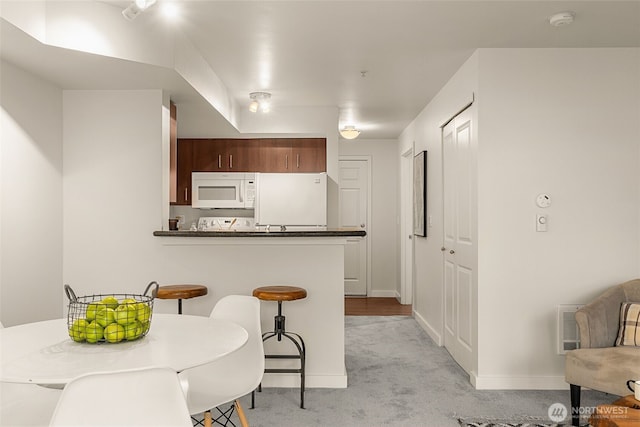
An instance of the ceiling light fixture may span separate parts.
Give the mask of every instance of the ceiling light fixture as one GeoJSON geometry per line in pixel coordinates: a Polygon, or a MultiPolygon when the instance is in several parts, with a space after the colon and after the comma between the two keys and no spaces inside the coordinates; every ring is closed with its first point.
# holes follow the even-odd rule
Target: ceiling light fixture
{"type": "Polygon", "coordinates": [[[553,26],[557,27],[569,25],[569,24],[573,23],[575,15],[573,12],[568,11],[566,12],[557,13],[549,18],[549,23],[553,26]]]}
{"type": "Polygon", "coordinates": [[[355,128],[355,126],[345,126],[344,128],[340,130],[340,134],[343,138],[351,140],[356,138],[360,135],[360,131],[355,128]]]}
{"type": "Polygon", "coordinates": [[[156,0],[134,0],[127,8],[122,11],[123,16],[128,20],[132,21],[142,12],[146,10],[156,2],[156,0]]]}
{"type": "Polygon", "coordinates": [[[249,111],[254,113],[259,110],[264,113],[270,112],[270,104],[271,94],[267,92],[253,92],[249,94],[251,101],[249,105],[249,111]]]}

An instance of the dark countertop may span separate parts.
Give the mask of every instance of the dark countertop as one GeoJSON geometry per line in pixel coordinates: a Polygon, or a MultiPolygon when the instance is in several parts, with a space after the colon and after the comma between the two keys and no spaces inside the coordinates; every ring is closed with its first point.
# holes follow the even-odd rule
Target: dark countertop
{"type": "Polygon", "coordinates": [[[243,231],[190,231],[186,230],[168,231],[154,231],[152,235],[163,237],[255,237],[265,237],[269,238],[282,237],[362,237],[366,236],[366,231],[359,229],[345,229],[335,228],[335,229],[300,231],[243,231]]]}

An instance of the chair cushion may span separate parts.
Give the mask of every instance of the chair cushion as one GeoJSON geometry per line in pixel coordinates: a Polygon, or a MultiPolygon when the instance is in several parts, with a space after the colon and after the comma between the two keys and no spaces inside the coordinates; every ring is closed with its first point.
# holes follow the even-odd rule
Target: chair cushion
{"type": "Polygon", "coordinates": [[[615,345],[618,346],[640,346],[640,303],[628,302],[621,303],[620,314],[620,324],[617,339],[615,345]]]}
{"type": "Polygon", "coordinates": [[[640,378],[640,347],[630,346],[622,346],[620,347],[596,348],[578,349],[567,352],[565,363],[565,378],[568,383],[621,396],[625,395],[630,393],[626,386],[626,380],[640,378]]]}

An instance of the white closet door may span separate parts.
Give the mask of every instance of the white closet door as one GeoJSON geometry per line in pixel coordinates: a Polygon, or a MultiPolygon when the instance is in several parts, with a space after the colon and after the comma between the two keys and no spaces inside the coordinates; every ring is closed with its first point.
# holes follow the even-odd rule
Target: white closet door
{"type": "Polygon", "coordinates": [[[443,246],[444,264],[444,345],[461,367],[468,372],[473,368],[473,361],[477,350],[474,346],[475,317],[474,302],[476,279],[476,215],[475,148],[472,127],[471,110],[467,109],[457,116],[443,128],[442,141],[443,146],[444,226],[443,246]]]}

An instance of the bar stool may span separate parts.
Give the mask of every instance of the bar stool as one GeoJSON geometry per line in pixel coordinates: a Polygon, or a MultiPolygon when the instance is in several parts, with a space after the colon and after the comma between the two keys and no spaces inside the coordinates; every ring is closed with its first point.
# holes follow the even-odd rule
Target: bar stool
{"type": "MultiPolygon", "coordinates": [[[[282,313],[282,301],[292,301],[306,298],[307,292],[304,288],[289,286],[267,286],[257,288],[253,290],[253,296],[264,301],[278,301],[278,313],[274,318],[274,331],[261,334],[264,342],[276,336],[279,342],[283,336],[290,340],[297,348],[299,354],[265,354],[266,359],[300,359],[300,368],[266,368],[264,373],[299,373],[301,378],[300,395],[300,408],[304,408],[305,374],[305,367],[306,351],[304,341],[299,334],[285,331],[285,317],[282,313]]],[[[253,406],[253,398],[254,394],[252,392],[252,408],[253,406]]]]}
{"type": "Polygon", "coordinates": [[[159,286],[155,297],[161,299],[178,299],[178,314],[182,314],[182,300],[202,296],[207,295],[208,291],[207,287],[202,285],[186,284],[181,284],[179,285],[171,285],[159,286]]]}

